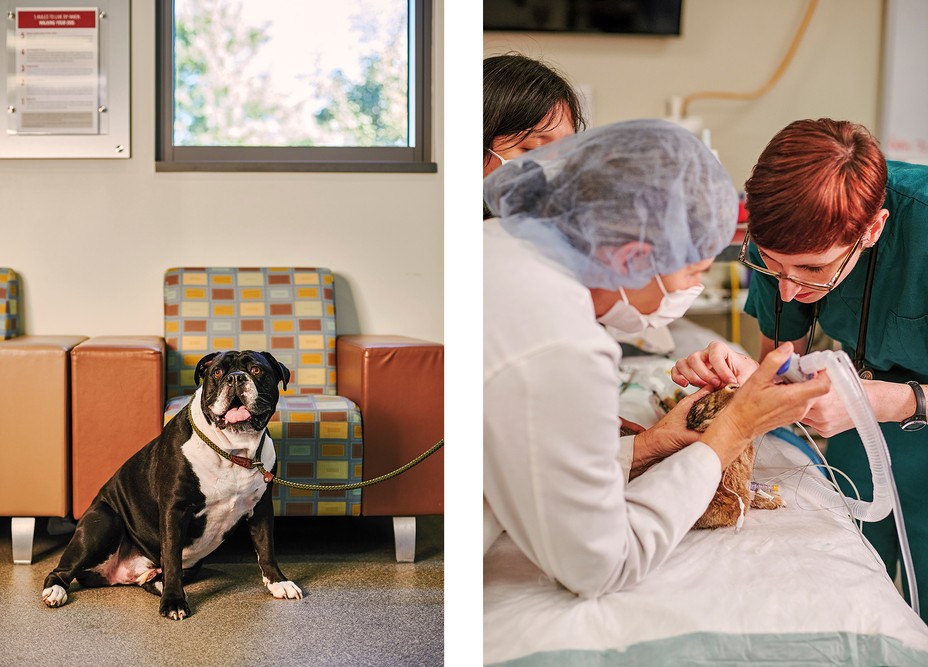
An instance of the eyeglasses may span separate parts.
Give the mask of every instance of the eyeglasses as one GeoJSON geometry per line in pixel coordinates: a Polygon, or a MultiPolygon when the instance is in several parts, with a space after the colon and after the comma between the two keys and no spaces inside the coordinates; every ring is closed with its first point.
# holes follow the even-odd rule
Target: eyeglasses
{"type": "Polygon", "coordinates": [[[771,270],[765,266],[755,264],[747,259],[748,247],[750,234],[746,233],[738,258],[739,262],[752,269],[780,280],[787,280],[807,288],[822,291],[831,291],[836,285],[844,269],[860,245],[863,236],[859,237],[855,242],[848,253],[844,258],[831,280],[825,283],[819,283],[803,280],[795,277],[771,270]]]}

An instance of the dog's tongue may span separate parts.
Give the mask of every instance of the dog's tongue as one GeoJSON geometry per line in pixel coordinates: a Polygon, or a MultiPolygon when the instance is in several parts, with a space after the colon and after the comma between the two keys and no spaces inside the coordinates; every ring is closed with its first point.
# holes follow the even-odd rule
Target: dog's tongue
{"type": "Polygon", "coordinates": [[[225,421],[230,424],[242,422],[250,419],[251,415],[247,408],[243,406],[237,408],[231,409],[225,414],[225,421]]]}

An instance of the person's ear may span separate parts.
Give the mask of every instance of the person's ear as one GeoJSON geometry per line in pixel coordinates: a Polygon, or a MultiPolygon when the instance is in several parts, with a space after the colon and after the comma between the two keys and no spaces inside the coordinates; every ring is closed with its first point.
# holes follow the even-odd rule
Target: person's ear
{"type": "Polygon", "coordinates": [[[877,242],[881,235],[890,212],[886,209],[881,209],[867,228],[865,232],[864,247],[871,247],[877,242]]]}
{"type": "Polygon", "coordinates": [[[638,273],[649,269],[651,264],[650,256],[652,248],[650,244],[635,241],[617,245],[600,246],[596,251],[597,259],[619,275],[628,275],[632,273],[638,273]]]}

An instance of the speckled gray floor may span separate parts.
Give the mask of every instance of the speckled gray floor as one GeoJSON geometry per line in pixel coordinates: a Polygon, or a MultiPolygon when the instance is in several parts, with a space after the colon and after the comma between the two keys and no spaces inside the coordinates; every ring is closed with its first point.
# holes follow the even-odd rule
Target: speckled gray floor
{"type": "Polygon", "coordinates": [[[338,665],[443,665],[443,517],[418,518],[416,563],[395,563],[390,518],[278,518],[274,536],[282,571],[303,588],[303,600],[276,600],[264,589],[248,536],[243,530],[208,557],[198,579],[185,587],[193,615],[182,622],[165,620],[158,613],[158,598],[134,586],[87,590],[73,583],[66,606],[49,610],[40,600],[42,581],[56,563],[69,536],[49,536],[43,519],[37,520],[33,565],[12,565],[9,518],[0,518],[0,665],[36,667],[47,665],[189,666],[338,665]]]}

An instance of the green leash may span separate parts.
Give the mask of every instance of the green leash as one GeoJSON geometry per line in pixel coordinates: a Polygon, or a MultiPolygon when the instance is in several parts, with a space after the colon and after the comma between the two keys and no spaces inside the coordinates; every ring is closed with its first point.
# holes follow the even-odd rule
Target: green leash
{"type": "Polygon", "coordinates": [[[405,472],[430,456],[443,446],[443,438],[423,453],[408,463],[391,472],[375,478],[356,483],[325,485],[299,483],[281,479],[265,469],[261,460],[261,454],[268,432],[266,428],[262,435],[255,460],[230,454],[211,441],[194,423],[191,406],[194,399],[187,405],[188,417],[188,422],[199,438],[221,457],[235,464],[247,469],[257,468],[262,474],[266,483],[273,483],[284,486],[306,490],[348,490],[366,487],[388,480],[405,472]]]}

